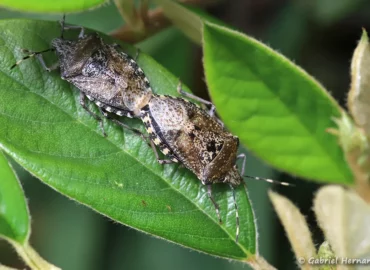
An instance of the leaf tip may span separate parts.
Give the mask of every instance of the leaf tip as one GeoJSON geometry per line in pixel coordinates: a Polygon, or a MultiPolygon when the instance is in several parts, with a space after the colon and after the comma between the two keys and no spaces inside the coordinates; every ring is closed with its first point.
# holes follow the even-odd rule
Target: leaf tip
{"type": "Polygon", "coordinates": [[[362,34],[360,42],[368,42],[368,35],[366,30],[363,26],[362,29],[362,34]]]}
{"type": "Polygon", "coordinates": [[[348,107],[357,125],[361,127],[365,130],[367,134],[370,134],[370,121],[368,120],[370,113],[370,109],[368,108],[370,103],[370,94],[368,90],[370,83],[370,73],[367,67],[369,66],[370,62],[370,53],[369,40],[367,32],[363,27],[361,38],[353,54],[351,65],[351,86],[350,90],[348,94],[348,107]]]}

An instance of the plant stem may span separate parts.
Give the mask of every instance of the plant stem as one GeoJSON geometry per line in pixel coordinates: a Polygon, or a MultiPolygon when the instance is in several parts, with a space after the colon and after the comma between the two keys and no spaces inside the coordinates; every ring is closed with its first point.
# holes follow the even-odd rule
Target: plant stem
{"type": "Polygon", "coordinates": [[[13,246],[19,255],[27,265],[28,266],[33,270],[59,270],[61,269],[57,267],[44,260],[29,244],[27,241],[24,245],[22,245],[17,242],[10,240],[9,241],[13,246]]]}
{"type": "Polygon", "coordinates": [[[248,259],[246,262],[255,270],[276,270],[276,268],[269,264],[264,258],[257,255],[253,257],[248,259]]]}
{"type": "MultiPolygon", "coordinates": [[[[141,7],[139,14],[135,9],[135,7],[132,0],[114,0],[122,16],[127,23],[127,24],[116,30],[111,33],[110,35],[115,38],[125,42],[133,44],[141,41],[163,30],[171,25],[171,22],[166,17],[162,9],[158,8],[148,11],[146,8],[146,0],[141,7]]],[[[212,5],[218,2],[218,0],[180,0],[179,2],[186,4],[203,7],[212,5]]]]}

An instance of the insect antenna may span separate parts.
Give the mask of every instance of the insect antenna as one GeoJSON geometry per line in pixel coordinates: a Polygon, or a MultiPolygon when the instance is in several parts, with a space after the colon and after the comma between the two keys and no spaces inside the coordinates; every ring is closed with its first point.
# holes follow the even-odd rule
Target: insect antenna
{"type": "Polygon", "coordinates": [[[230,183],[230,188],[232,191],[234,205],[236,218],[236,234],[235,241],[237,244],[238,240],[240,227],[238,208],[236,200],[235,190],[233,186],[230,183]]]}
{"type": "Polygon", "coordinates": [[[284,186],[294,186],[296,185],[287,182],[283,182],[267,178],[258,177],[245,175],[242,177],[244,177],[255,180],[260,180],[268,182],[274,184],[276,184],[284,186]]]}
{"type": "Polygon", "coordinates": [[[64,13],[61,22],[60,20],[61,28],[61,39],[64,39],[64,35],[65,23],[65,19],[66,15],[64,13]]]}
{"type": "Polygon", "coordinates": [[[47,52],[55,50],[52,48],[50,48],[42,51],[35,52],[32,52],[26,49],[24,49],[22,50],[30,54],[28,54],[28,55],[19,60],[9,68],[12,69],[16,67],[18,65],[25,60],[33,57],[37,57],[37,56],[47,52]]]}

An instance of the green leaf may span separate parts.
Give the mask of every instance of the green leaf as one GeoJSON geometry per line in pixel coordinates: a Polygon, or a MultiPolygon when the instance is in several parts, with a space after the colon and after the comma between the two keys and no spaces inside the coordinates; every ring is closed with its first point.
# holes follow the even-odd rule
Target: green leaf
{"type": "MultiPolygon", "coordinates": [[[[116,29],[120,27],[124,23],[115,5],[111,4],[112,5],[104,5],[98,8],[90,10],[80,13],[68,13],[66,16],[66,24],[75,24],[94,29],[101,32],[107,33],[116,29]]],[[[56,21],[61,20],[63,16],[59,13],[44,13],[40,14],[34,13],[24,13],[17,11],[13,11],[2,9],[0,9],[0,19],[19,19],[23,18],[28,19],[35,19],[39,20],[56,21]]]]}
{"type": "Polygon", "coordinates": [[[20,244],[27,242],[30,231],[29,216],[25,198],[19,182],[10,164],[2,152],[0,150],[0,236],[19,243],[20,244]]]}
{"type": "Polygon", "coordinates": [[[234,31],[208,23],[204,27],[204,60],[207,83],[214,103],[224,122],[232,132],[239,136],[242,142],[259,157],[282,170],[305,178],[337,183],[352,183],[352,177],[339,146],[333,136],[327,133],[326,129],[335,126],[332,117],[339,117],[341,109],[329,94],[325,91],[321,85],[301,69],[282,56],[256,40],[234,31]]]}
{"type": "Polygon", "coordinates": [[[22,0],[0,0],[0,6],[10,9],[19,11],[28,12],[41,12],[54,13],[73,12],[85,10],[93,8],[103,4],[107,1],[103,0],[59,0],[55,1],[43,0],[34,1],[22,0]]]}
{"type": "Polygon", "coordinates": [[[202,9],[194,6],[187,6],[171,0],[154,0],[154,2],[162,8],[167,18],[177,27],[190,39],[197,44],[201,45],[202,41],[202,36],[203,22],[206,21],[211,22],[215,24],[226,26],[226,24],[218,19],[212,16],[207,13],[202,9]]]}
{"type": "MultiPolygon", "coordinates": [[[[84,111],[79,104],[78,91],[68,83],[60,79],[58,72],[46,73],[38,62],[32,59],[23,62],[12,71],[8,68],[22,57],[21,48],[40,50],[48,48],[52,39],[60,35],[59,23],[44,22],[25,20],[10,20],[0,22],[0,52],[2,56],[0,66],[0,145],[19,163],[44,182],[63,194],[119,222],[145,232],[200,251],[223,257],[241,260],[247,259],[256,252],[256,233],[253,214],[249,201],[242,186],[237,189],[237,200],[239,208],[241,234],[238,243],[235,243],[235,213],[231,191],[225,185],[216,185],[213,192],[216,200],[220,205],[223,224],[218,223],[215,210],[206,193],[206,189],[194,175],[187,170],[176,165],[159,165],[155,159],[153,152],[141,138],[106,121],[104,123],[108,137],[104,138],[97,122],[84,111]]],[[[138,62],[151,82],[154,92],[176,95],[177,79],[148,56],[140,53],[138,62]]],[[[44,56],[47,63],[52,64],[56,59],[52,52],[44,56]]],[[[127,123],[142,129],[140,121],[122,119],[127,123]]],[[[123,45],[127,49],[129,54],[134,55],[136,50],[123,45]]],[[[77,32],[67,31],[70,35],[77,37],[77,32]]],[[[90,108],[97,111],[96,106],[91,104],[90,108]]],[[[112,42],[108,37],[103,37],[112,42]]]]}

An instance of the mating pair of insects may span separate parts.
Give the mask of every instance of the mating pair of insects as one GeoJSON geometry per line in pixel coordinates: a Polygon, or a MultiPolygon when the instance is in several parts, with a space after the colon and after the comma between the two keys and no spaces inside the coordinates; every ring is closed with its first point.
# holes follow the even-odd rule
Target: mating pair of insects
{"type": "MultiPolygon", "coordinates": [[[[90,110],[86,104],[86,97],[97,105],[102,115],[115,123],[136,133],[149,142],[159,163],[164,164],[179,162],[194,173],[203,184],[207,186],[207,194],[214,206],[220,223],[221,219],[219,207],[212,195],[211,185],[217,183],[227,183],[233,191],[233,196],[236,213],[236,241],[238,241],[239,231],[239,217],[234,188],[242,184],[245,167],[245,154],[237,154],[239,142],[238,138],[225,130],[223,124],[215,115],[215,108],[213,104],[191,94],[184,92],[179,83],[178,92],[182,95],[211,107],[208,111],[185,99],[165,95],[158,95],[152,92],[150,83],[143,71],[132,57],[121,51],[119,45],[113,44],[107,44],[96,34],[86,35],[82,27],[72,26],[66,26],[63,18],[61,37],[53,40],[49,49],[37,52],[32,52],[16,63],[11,68],[19,65],[22,61],[31,57],[36,57],[45,70],[49,71],[60,68],[61,79],[66,80],[78,88],[80,92],[80,104],[87,112],[99,122],[104,136],[106,136],[101,117],[90,110]],[[112,116],[113,115],[142,119],[149,137],[123,123],[112,116]],[[59,62],[49,68],[44,62],[42,54],[49,51],[55,51],[59,62]],[[80,32],[77,39],[73,41],[64,39],[63,34],[66,29],[80,28],[80,32]],[[242,167],[239,173],[236,164],[237,159],[242,159],[242,167]],[[164,155],[168,159],[160,159],[157,150],[157,146],[164,155]]],[[[256,179],[262,179],[272,182],[274,180],[252,177],[256,179]]]]}

